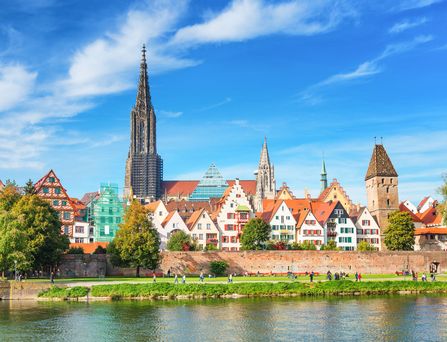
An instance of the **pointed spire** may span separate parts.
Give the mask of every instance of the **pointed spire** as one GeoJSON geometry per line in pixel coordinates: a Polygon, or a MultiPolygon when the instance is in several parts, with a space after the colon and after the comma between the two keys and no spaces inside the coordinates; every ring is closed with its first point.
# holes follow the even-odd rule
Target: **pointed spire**
{"type": "Polygon", "coordinates": [[[367,172],[365,177],[365,181],[369,179],[377,176],[390,177],[399,177],[384,147],[382,144],[375,144],[367,172]]]}
{"type": "Polygon", "coordinates": [[[327,181],[327,175],[325,163],[324,156],[322,162],[321,176],[320,180],[321,184],[321,192],[323,192],[327,187],[328,186],[327,181]]]}
{"type": "Polygon", "coordinates": [[[268,138],[264,137],[264,141],[263,146],[261,152],[260,160],[259,165],[271,164],[270,163],[268,151],[267,143],[267,139],[268,138]]]}

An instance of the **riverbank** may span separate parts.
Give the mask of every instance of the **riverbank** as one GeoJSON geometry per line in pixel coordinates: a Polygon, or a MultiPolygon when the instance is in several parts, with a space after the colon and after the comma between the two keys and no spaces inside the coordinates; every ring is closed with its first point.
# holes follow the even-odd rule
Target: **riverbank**
{"type": "Polygon", "coordinates": [[[447,293],[447,283],[443,282],[384,281],[357,282],[345,280],[339,281],[308,283],[287,282],[269,283],[250,283],[214,284],[174,284],[170,283],[140,284],[126,284],[96,285],[89,287],[78,286],[69,288],[53,287],[40,293],[38,297],[42,300],[109,300],[132,299],[168,299],[191,298],[259,297],[272,296],[323,296],[374,295],[436,293],[447,293]]]}

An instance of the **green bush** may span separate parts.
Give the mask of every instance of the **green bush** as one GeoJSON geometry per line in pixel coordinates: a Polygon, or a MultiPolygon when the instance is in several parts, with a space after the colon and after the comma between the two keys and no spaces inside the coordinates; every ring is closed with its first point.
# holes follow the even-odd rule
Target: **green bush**
{"type": "Polygon", "coordinates": [[[84,251],[82,247],[70,247],[67,252],[67,254],[84,254],[84,251]]]}
{"type": "Polygon", "coordinates": [[[228,265],[225,261],[214,261],[210,262],[210,272],[216,276],[220,276],[225,275],[228,265]]]}
{"type": "Polygon", "coordinates": [[[78,286],[70,288],[61,288],[54,286],[38,294],[39,297],[48,298],[56,298],[63,299],[85,297],[88,295],[89,289],[85,287],[78,286]]]}

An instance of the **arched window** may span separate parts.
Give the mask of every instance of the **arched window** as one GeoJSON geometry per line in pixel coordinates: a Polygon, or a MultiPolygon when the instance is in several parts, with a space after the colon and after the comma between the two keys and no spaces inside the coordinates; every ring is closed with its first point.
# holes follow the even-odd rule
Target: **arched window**
{"type": "Polygon", "coordinates": [[[385,179],[383,177],[382,179],[382,184],[386,183],[385,182],[385,179]]]}
{"type": "Polygon", "coordinates": [[[386,193],[389,193],[389,187],[386,188],[386,193]]]}
{"type": "Polygon", "coordinates": [[[387,208],[390,208],[390,201],[391,200],[387,199],[387,208]]]}

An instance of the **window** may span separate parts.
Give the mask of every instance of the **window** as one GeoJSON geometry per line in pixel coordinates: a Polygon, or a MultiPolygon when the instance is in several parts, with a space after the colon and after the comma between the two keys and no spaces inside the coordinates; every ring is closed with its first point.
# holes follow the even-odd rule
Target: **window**
{"type": "Polygon", "coordinates": [[[84,227],[82,226],[75,226],[75,232],[78,233],[83,234],[84,232],[84,227]]]}
{"type": "Polygon", "coordinates": [[[48,187],[43,187],[43,192],[44,194],[48,194],[49,192],[49,191],[48,187]]]}
{"type": "Polygon", "coordinates": [[[335,209],[334,212],[336,215],[342,215],[344,211],[343,209],[335,209]]]}
{"type": "Polygon", "coordinates": [[[248,214],[246,213],[240,213],[240,219],[247,219],[248,218],[248,214]]]}
{"type": "Polygon", "coordinates": [[[71,218],[70,212],[63,212],[63,219],[66,220],[70,220],[70,216],[71,218]]]}
{"type": "Polygon", "coordinates": [[[64,235],[69,235],[69,226],[64,225],[66,226],[63,227],[64,231],[64,235]]]}
{"type": "Polygon", "coordinates": [[[230,224],[226,225],[225,226],[225,230],[228,231],[233,231],[234,229],[234,225],[230,224]]]}
{"type": "Polygon", "coordinates": [[[117,224],[121,223],[121,218],[119,217],[116,218],[116,223],[119,223],[117,224]]]}
{"type": "Polygon", "coordinates": [[[61,194],[61,190],[60,187],[56,187],[55,190],[55,194],[61,194]]]}
{"type": "Polygon", "coordinates": [[[200,230],[202,229],[202,224],[200,223],[198,223],[198,228],[197,226],[198,230],[200,230]]]}
{"type": "Polygon", "coordinates": [[[387,199],[387,208],[390,208],[390,201],[391,200],[387,199]]]}
{"type": "Polygon", "coordinates": [[[109,225],[105,225],[104,228],[104,234],[109,235],[110,233],[110,229],[109,225]]]}
{"type": "Polygon", "coordinates": [[[370,226],[370,220],[362,220],[362,225],[365,226],[370,226]]]}
{"type": "Polygon", "coordinates": [[[316,221],[314,220],[305,220],[305,224],[308,225],[315,225],[316,223],[316,221]]]}
{"type": "Polygon", "coordinates": [[[62,201],[62,206],[66,206],[67,205],[67,201],[62,201]]]}
{"type": "Polygon", "coordinates": [[[382,184],[386,183],[385,182],[385,179],[383,177],[382,179],[382,184]]]}
{"type": "Polygon", "coordinates": [[[230,208],[233,208],[234,204],[232,203],[230,203],[230,208]]]}
{"type": "Polygon", "coordinates": [[[75,243],[84,243],[84,238],[75,238],[75,243]]]}
{"type": "Polygon", "coordinates": [[[347,219],[345,218],[340,218],[338,219],[339,223],[344,224],[348,223],[347,222],[347,219]]]}
{"type": "Polygon", "coordinates": [[[163,214],[163,212],[161,211],[159,211],[159,216],[162,216],[163,214]]]}
{"type": "Polygon", "coordinates": [[[55,182],[55,178],[53,177],[49,177],[48,180],[50,183],[54,183],[55,182]]]}
{"type": "Polygon", "coordinates": [[[100,217],[100,223],[105,223],[105,217],[100,217]]]}
{"type": "Polygon", "coordinates": [[[197,235],[196,234],[192,234],[192,238],[195,240],[197,237],[197,235]]]}
{"type": "Polygon", "coordinates": [[[59,201],[58,200],[54,200],[53,202],[53,206],[59,206],[59,201]]]}
{"type": "Polygon", "coordinates": [[[290,216],[286,216],[286,220],[290,220],[290,216]]]}
{"type": "Polygon", "coordinates": [[[211,229],[211,224],[209,223],[206,224],[206,229],[209,230],[211,229]]]}
{"type": "Polygon", "coordinates": [[[227,219],[234,219],[235,215],[234,213],[227,213],[227,219]]]}
{"type": "Polygon", "coordinates": [[[199,234],[199,240],[203,240],[203,234],[199,234]]]}
{"type": "Polygon", "coordinates": [[[202,218],[205,218],[205,214],[202,214],[202,218]]]}

